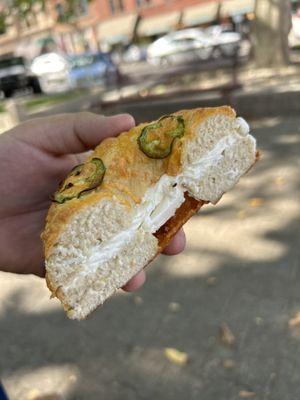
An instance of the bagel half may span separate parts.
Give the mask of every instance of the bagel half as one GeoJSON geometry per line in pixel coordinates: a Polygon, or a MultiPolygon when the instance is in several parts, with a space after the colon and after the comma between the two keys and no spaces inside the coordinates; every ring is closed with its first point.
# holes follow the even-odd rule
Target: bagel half
{"type": "Polygon", "coordinates": [[[85,163],[85,175],[93,163],[103,163],[102,175],[82,177],[83,172],[75,169],[59,189],[49,210],[45,229],[42,235],[44,246],[47,284],[53,295],[59,298],[69,317],[73,319],[83,319],[158,255],[184,223],[207,202],[216,203],[224,193],[233,187],[256,161],[256,141],[249,133],[249,127],[243,119],[237,118],[233,108],[225,107],[208,108],[179,111],[150,124],[142,124],[114,138],[104,139],[85,163]],[[172,138],[172,143],[162,141],[157,154],[145,150],[141,137],[146,133],[151,144],[157,137],[172,138]],[[87,189],[74,196],[74,181],[76,189],[85,182],[89,182],[87,189]],[[162,149],[170,154],[157,157],[162,149]],[[180,134],[175,124],[180,121],[180,134]]]}

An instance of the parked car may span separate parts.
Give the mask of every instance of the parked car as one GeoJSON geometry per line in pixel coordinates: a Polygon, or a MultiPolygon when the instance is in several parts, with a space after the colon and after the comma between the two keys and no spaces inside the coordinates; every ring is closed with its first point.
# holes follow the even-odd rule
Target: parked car
{"type": "Polygon", "coordinates": [[[145,61],[147,57],[147,46],[144,46],[130,45],[124,52],[122,57],[122,61],[129,64],[130,63],[137,63],[135,62],[145,61]]]}
{"type": "Polygon", "coordinates": [[[238,32],[229,32],[225,30],[220,26],[214,26],[205,30],[194,28],[182,30],[165,35],[154,42],[148,47],[147,54],[147,60],[151,63],[158,65],[184,63],[205,60],[212,58],[227,57],[231,57],[237,54],[242,37],[238,32]]]}
{"type": "Polygon", "coordinates": [[[227,28],[220,25],[216,25],[205,29],[204,33],[209,40],[210,44],[212,48],[211,56],[215,58],[224,57],[233,57],[237,54],[242,40],[242,36],[240,33],[231,31],[227,28]]]}
{"type": "Polygon", "coordinates": [[[182,63],[206,59],[209,58],[211,50],[211,46],[208,39],[201,29],[193,28],[170,33],[153,42],[147,49],[147,60],[151,63],[157,65],[162,65],[182,63]]]}
{"type": "Polygon", "coordinates": [[[106,86],[117,81],[118,77],[118,70],[116,66],[112,61],[110,57],[107,53],[85,53],[87,54],[76,55],[70,56],[69,61],[70,61],[71,69],[69,74],[72,86],[75,87],[80,88],[93,86],[95,84],[103,84],[106,86]]]}
{"type": "Polygon", "coordinates": [[[35,58],[32,63],[31,68],[32,73],[38,76],[41,88],[44,93],[52,93],[66,91],[72,88],[69,74],[70,72],[70,64],[67,59],[63,56],[59,54],[55,53],[47,53],[42,55],[35,58]]]}
{"type": "Polygon", "coordinates": [[[23,57],[11,57],[7,58],[2,58],[0,61],[0,91],[3,92],[5,97],[11,97],[15,91],[25,89],[30,89],[34,93],[41,93],[41,89],[38,77],[30,71],[30,69],[26,61],[23,57]]]}

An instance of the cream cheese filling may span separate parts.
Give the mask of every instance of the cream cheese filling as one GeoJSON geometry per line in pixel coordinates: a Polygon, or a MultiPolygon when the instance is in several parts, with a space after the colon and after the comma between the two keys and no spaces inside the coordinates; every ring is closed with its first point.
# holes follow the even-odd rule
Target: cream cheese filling
{"type": "MultiPolygon", "coordinates": [[[[222,138],[215,146],[212,150],[195,162],[184,167],[181,173],[175,177],[164,174],[157,183],[148,189],[145,194],[141,203],[136,206],[135,215],[129,227],[125,230],[119,233],[108,242],[93,248],[86,262],[89,273],[94,271],[102,264],[115,257],[134,237],[138,229],[142,228],[145,232],[154,233],[172,217],[185,199],[184,194],[187,184],[193,181],[198,182],[205,173],[207,169],[217,164],[223,156],[223,151],[233,146],[239,139],[237,132],[222,138]]],[[[236,118],[237,130],[241,136],[247,136],[249,132],[249,127],[246,121],[241,118],[236,118]]]]}
{"type": "Polygon", "coordinates": [[[147,190],[141,203],[136,206],[135,215],[129,227],[125,230],[119,233],[107,243],[93,248],[88,261],[89,268],[94,268],[112,258],[133,239],[137,230],[141,228],[150,233],[154,233],[170,218],[175,214],[176,210],[184,201],[184,190],[182,186],[177,184],[178,177],[172,177],[165,174],[160,178],[158,182],[147,190]]]}

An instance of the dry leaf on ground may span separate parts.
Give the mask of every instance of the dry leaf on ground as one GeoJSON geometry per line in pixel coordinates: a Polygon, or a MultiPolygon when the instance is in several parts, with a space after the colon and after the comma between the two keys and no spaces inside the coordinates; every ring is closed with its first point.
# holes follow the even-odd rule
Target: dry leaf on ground
{"type": "Polygon", "coordinates": [[[206,281],[207,284],[211,286],[215,285],[217,281],[217,278],[214,276],[210,276],[212,277],[208,277],[206,281]]]}
{"type": "Polygon", "coordinates": [[[242,398],[253,398],[257,395],[253,392],[245,390],[241,390],[239,393],[239,397],[242,398]]]}
{"type": "Polygon", "coordinates": [[[230,359],[224,359],[222,363],[223,368],[227,369],[231,369],[231,368],[235,367],[235,363],[234,360],[230,359]]]}
{"type": "Polygon", "coordinates": [[[232,346],[235,342],[235,337],[226,322],[225,322],[221,325],[220,330],[220,338],[223,344],[227,345],[228,346],[232,346]]]}
{"type": "Polygon", "coordinates": [[[294,316],[296,317],[291,318],[288,323],[289,327],[292,328],[299,326],[300,326],[300,312],[299,312],[294,316]]]}
{"type": "Polygon", "coordinates": [[[135,305],[139,305],[143,304],[143,301],[142,297],[136,295],[136,296],[133,297],[133,300],[135,305]]]}
{"type": "Polygon", "coordinates": [[[168,306],[168,309],[173,312],[176,312],[180,310],[181,306],[178,302],[170,302],[168,306]]]}
{"type": "Polygon", "coordinates": [[[165,348],[164,351],[164,353],[167,359],[173,363],[179,365],[184,365],[187,363],[188,359],[188,354],[184,352],[182,352],[174,348],[165,348]]]}

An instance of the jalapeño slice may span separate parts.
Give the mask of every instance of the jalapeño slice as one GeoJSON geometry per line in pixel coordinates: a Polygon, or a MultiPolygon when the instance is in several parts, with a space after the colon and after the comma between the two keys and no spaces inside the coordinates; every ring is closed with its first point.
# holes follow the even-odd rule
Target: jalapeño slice
{"type": "Polygon", "coordinates": [[[53,200],[61,204],[68,200],[75,198],[79,198],[83,193],[91,190],[97,187],[102,183],[105,173],[106,169],[103,162],[100,158],[93,158],[92,160],[86,163],[75,166],[70,172],[67,177],[54,195],[53,200]]]}
{"type": "Polygon", "coordinates": [[[174,140],[177,138],[181,138],[184,134],[185,126],[183,117],[179,115],[168,115],[161,117],[158,121],[148,125],[143,128],[140,135],[138,139],[138,143],[141,150],[146,155],[151,158],[158,159],[162,159],[167,157],[171,153],[174,140]]]}

